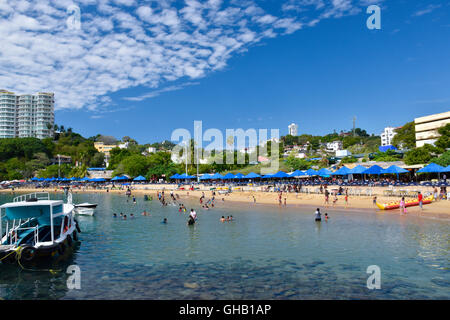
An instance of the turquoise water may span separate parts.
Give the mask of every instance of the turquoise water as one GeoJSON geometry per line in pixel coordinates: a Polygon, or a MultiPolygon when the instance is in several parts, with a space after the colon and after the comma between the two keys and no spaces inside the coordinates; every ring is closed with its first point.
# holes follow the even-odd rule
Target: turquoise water
{"type": "MultiPolygon", "coordinates": [[[[186,226],[187,214],[179,213],[177,206],[162,207],[158,201],[144,202],[142,196],[137,196],[137,204],[128,203],[126,195],[98,194],[74,194],[74,203],[93,202],[99,204],[94,217],[78,217],[82,231],[80,235],[81,244],[72,258],[59,266],[63,270],[70,264],[79,265],[81,272],[81,290],[67,290],[66,281],[69,275],[64,272],[53,274],[41,271],[24,271],[16,267],[0,265],[0,296],[4,299],[450,299],[449,254],[449,222],[369,212],[346,212],[329,210],[330,221],[315,223],[312,208],[264,206],[256,204],[239,204],[217,201],[215,209],[206,211],[198,208],[198,201],[180,200],[189,208],[194,207],[198,214],[198,223],[192,227],[186,226]],[[381,290],[370,290],[365,286],[369,275],[365,272],[369,265],[378,265],[381,270],[381,290]],[[135,219],[122,220],[111,217],[113,212],[137,215],[135,219]],[[220,223],[219,218],[231,214],[236,219],[232,222],[220,223]],[[151,216],[140,216],[144,209],[151,212],[151,216]],[[167,226],[161,223],[164,217],[168,219],[167,226]]],[[[0,195],[0,203],[12,200],[11,195],[0,195]]]]}

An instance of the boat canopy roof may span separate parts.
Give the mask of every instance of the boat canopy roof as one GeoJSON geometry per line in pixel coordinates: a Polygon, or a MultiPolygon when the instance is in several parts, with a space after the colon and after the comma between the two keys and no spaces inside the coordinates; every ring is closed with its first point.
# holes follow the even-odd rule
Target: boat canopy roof
{"type": "Polygon", "coordinates": [[[0,209],[6,209],[6,213],[5,217],[9,220],[18,219],[26,219],[35,217],[41,220],[49,220],[50,218],[51,212],[50,208],[52,207],[52,214],[55,215],[63,213],[63,200],[39,200],[41,201],[26,202],[28,201],[15,202],[3,204],[0,209]]]}

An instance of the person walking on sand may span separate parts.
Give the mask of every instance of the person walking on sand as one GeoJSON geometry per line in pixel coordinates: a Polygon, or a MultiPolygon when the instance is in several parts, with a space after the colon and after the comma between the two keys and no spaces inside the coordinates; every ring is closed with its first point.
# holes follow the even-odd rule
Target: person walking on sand
{"type": "Polygon", "coordinates": [[[329,192],[326,188],[325,191],[325,204],[329,205],[329,192]]]}
{"type": "Polygon", "coordinates": [[[433,196],[435,201],[438,201],[438,192],[437,187],[434,187],[433,192],[433,196]]]}

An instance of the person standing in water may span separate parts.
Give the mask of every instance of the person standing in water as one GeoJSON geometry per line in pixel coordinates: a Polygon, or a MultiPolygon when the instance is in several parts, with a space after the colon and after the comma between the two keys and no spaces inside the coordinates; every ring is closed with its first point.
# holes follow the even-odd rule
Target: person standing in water
{"type": "Polygon", "coordinates": [[[320,210],[318,207],[315,213],[315,221],[321,221],[321,215],[320,210]]]}
{"type": "Polygon", "coordinates": [[[400,203],[400,211],[402,215],[405,214],[406,214],[406,206],[405,199],[406,198],[402,197],[400,203]]]}

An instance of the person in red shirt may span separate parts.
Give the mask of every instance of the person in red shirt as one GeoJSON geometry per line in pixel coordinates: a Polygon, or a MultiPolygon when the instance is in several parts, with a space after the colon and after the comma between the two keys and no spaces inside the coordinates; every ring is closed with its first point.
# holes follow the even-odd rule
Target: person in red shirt
{"type": "Polygon", "coordinates": [[[422,208],[423,202],[423,196],[420,191],[419,193],[418,191],[418,199],[420,208],[423,210],[423,206],[422,208]]]}

